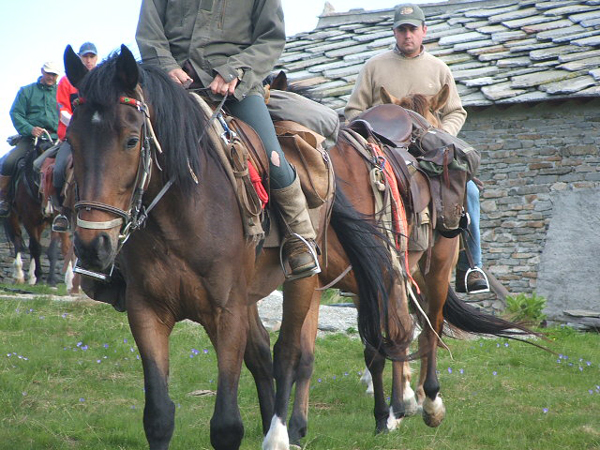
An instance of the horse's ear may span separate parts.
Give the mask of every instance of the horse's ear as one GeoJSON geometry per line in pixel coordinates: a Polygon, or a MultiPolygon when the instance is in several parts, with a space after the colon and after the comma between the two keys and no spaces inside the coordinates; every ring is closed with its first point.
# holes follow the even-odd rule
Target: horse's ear
{"type": "Polygon", "coordinates": [[[441,110],[445,106],[448,101],[449,97],[449,84],[444,84],[444,85],[437,94],[432,97],[430,109],[434,112],[441,110]]]}
{"type": "Polygon", "coordinates": [[[74,51],[70,45],[68,45],[65,50],[63,58],[67,77],[69,81],[75,88],[79,88],[80,82],[88,72],[88,70],[79,57],[74,51]]]}
{"type": "Polygon", "coordinates": [[[124,91],[129,92],[133,91],[138,84],[139,76],[139,69],[136,61],[133,55],[126,45],[121,45],[121,50],[116,63],[116,77],[124,91]]]}
{"type": "Polygon", "coordinates": [[[271,83],[271,89],[275,89],[283,91],[287,91],[288,89],[288,82],[287,77],[284,71],[282,69],[273,80],[271,83]]]}
{"type": "Polygon", "coordinates": [[[392,104],[398,104],[398,100],[393,96],[389,93],[385,87],[381,86],[380,89],[380,94],[382,103],[387,104],[387,103],[392,104]]]}

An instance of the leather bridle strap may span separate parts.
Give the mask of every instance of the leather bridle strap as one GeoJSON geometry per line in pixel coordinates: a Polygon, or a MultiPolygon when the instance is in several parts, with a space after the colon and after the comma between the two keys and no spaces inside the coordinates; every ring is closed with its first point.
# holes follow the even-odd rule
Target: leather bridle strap
{"type": "Polygon", "coordinates": [[[87,229],[106,230],[119,226],[124,222],[127,223],[131,220],[131,215],[122,209],[104,203],[92,201],[79,201],[74,206],[75,210],[85,209],[89,211],[93,209],[110,213],[119,217],[116,219],[100,222],[82,220],[77,214],[77,226],[87,229]]]}

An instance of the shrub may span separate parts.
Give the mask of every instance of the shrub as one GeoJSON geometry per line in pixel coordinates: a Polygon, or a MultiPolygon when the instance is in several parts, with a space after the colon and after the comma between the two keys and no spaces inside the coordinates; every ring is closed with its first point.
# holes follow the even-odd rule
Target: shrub
{"type": "Polygon", "coordinates": [[[546,299],[533,293],[531,296],[520,294],[515,297],[511,296],[506,296],[506,302],[507,306],[505,311],[514,321],[531,323],[538,325],[545,320],[546,316],[543,312],[546,304],[546,299]]]}

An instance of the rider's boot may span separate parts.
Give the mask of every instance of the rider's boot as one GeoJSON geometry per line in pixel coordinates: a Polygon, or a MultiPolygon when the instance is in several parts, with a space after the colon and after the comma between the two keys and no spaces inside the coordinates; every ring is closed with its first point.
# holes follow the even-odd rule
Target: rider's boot
{"type": "Polygon", "coordinates": [[[9,215],[11,207],[10,200],[8,197],[8,192],[10,188],[10,185],[12,177],[4,175],[0,175],[0,217],[6,217],[9,215]]]}
{"type": "Polygon", "coordinates": [[[297,175],[295,179],[288,187],[271,190],[272,197],[275,201],[284,223],[285,237],[283,245],[283,250],[292,272],[286,275],[288,279],[304,278],[321,272],[317,258],[316,245],[315,241],[316,235],[309,216],[306,199],[302,191],[299,179],[297,175]]]}

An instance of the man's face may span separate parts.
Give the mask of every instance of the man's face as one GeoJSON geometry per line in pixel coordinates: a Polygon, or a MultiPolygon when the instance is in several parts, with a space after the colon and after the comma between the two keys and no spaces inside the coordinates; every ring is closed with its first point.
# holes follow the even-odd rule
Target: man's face
{"type": "Polygon", "coordinates": [[[50,86],[52,86],[56,84],[58,78],[58,74],[56,74],[45,72],[42,68],[42,74],[41,83],[50,86]]]}
{"type": "Polygon", "coordinates": [[[83,55],[79,55],[81,60],[88,70],[94,69],[97,64],[98,56],[93,54],[94,53],[87,53],[83,55]]]}
{"type": "Polygon", "coordinates": [[[426,34],[427,29],[426,25],[416,26],[405,24],[398,27],[393,30],[397,45],[401,52],[405,55],[411,57],[417,56],[420,53],[423,40],[426,34]]]}

